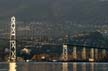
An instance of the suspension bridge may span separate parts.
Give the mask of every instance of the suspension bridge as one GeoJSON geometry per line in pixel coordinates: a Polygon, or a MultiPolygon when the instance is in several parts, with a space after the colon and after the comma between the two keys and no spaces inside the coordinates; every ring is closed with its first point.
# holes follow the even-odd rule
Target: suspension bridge
{"type": "MultiPolygon", "coordinates": [[[[107,54],[108,49],[106,48],[96,47],[84,45],[72,44],[66,43],[68,42],[64,42],[61,44],[54,43],[42,42],[35,42],[35,44],[46,45],[58,45],[62,46],[62,60],[60,60],[65,62],[68,61],[68,57],[69,59],[68,54],[68,48],[71,47],[72,49],[72,57],[73,61],[77,61],[79,59],[83,60],[83,61],[88,59],[88,61],[97,61],[100,57],[99,53],[100,55],[101,53],[101,59],[105,59],[104,58],[107,54]],[[79,48],[80,50],[80,54],[78,54],[79,48]]],[[[6,39],[7,38],[1,37],[0,39],[3,40],[8,40],[10,43],[10,47],[9,62],[9,71],[16,71],[16,65],[17,67],[16,62],[17,61],[16,58],[17,60],[16,51],[17,51],[16,48],[17,48],[16,44],[19,42],[20,43],[21,41],[19,40],[23,40],[25,42],[32,41],[33,43],[33,40],[29,39],[22,39],[18,40],[16,37],[16,32],[17,34],[16,30],[16,26],[17,27],[15,22],[16,20],[14,16],[12,18],[11,16],[10,31],[10,37],[6,39]]],[[[66,70],[68,66],[67,66],[68,64],[67,63],[63,63],[63,71],[68,71],[66,70]]]]}

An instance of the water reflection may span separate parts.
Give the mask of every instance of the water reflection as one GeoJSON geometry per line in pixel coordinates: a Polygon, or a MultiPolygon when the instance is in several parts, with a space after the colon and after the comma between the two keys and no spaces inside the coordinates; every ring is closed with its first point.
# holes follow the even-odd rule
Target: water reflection
{"type": "Polygon", "coordinates": [[[81,63],[75,62],[77,63],[73,62],[75,63],[71,63],[70,62],[69,67],[71,66],[72,64],[72,69],[70,68],[69,69],[69,71],[108,71],[108,63],[100,63],[90,62],[86,63],[88,62],[81,63]]]}
{"type": "Polygon", "coordinates": [[[77,63],[73,63],[73,70],[71,71],[77,71],[77,63]]]}
{"type": "Polygon", "coordinates": [[[108,63],[100,63],[102,64],[97,64],[97,67],[98,71],[108,71],[108,63]]]}
{"type": "Polygon", "coordinates": [[[90,65],[90,71],[94,71],[94,63],[91,62],[90,65]]]}
{"type": "Polygon", "coordinates": [[[64,63],[63,61],[62,67],[62,71],[68,71],[68,63],[66,62],[64,63]]]}
{"type": "Polygon", "coordinates": [[[82,63],[82,71],[86,71],[86,63],[82,63]]]}
{"type": "MultiPolygon", "coordinates": [[[[21,62],[19,63],[17,63],[17,71],[108,71],[108,63],[102,63],[88,62],[62,62],[64,63],[60,62],[48,62],[50,63],[46,62],[27,62],[29,63],[23,62],[24,63],[21,62]]],[[[9,69],[8,66],[8,64],[6,63],[0,63],[0,71],[5,69],[9,69]]]]}
{"type": "Polygon", "coordinates": [[[62,62],[58,63],[60,62],[56,63],[57,62],[53,63],[46,63],[48,62],[44,63],[45,62],[41,63],[43,62],[37,63],[33,63],[35,62],[31,63],[20,63],[22,64],[17,63],[18,67],[16,68],[20,68],[16,70],[19,71],[108,71],[108,63],[102,63],[88,62],[66,62],[60,63],[62,62]]]}

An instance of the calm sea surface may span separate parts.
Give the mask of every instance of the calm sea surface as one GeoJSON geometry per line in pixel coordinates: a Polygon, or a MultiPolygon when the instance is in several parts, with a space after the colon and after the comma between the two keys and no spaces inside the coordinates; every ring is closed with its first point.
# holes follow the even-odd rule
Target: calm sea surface
{"type": "MultiPolygon", "coordinates": [[[[17,65],[17,69],[16,67],[17,71],[108,71],[108,63],[91,63],[87,62],[89,63],[85,62],[71,62],[67,63],[57,62],[18,62],[17,65]]],[[[2,62],[0,64],[0,71],[8,71],[9,70],[9,66],[8,68],[9,64],[8,63],[2,62]]]]}

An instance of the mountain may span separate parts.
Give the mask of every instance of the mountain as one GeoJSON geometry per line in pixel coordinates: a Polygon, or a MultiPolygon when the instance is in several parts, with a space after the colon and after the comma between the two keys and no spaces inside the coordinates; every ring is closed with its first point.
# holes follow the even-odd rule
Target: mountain
{"type": "Polygon", "coordinates": [[[75,40],[74,44],[82,45],[85,46],[83,45],[88,46],[94,47],[105,48],[106,47],[107,49],[108,43],[107,45],[108,41],[108,38],[104,37],[100,32],[95,31],[95,32],[82,33],[82,34],[77,35],[77,37],[74,37],[73,40],[75,40]],[[76,42],[76,40],[77,40],[77,41],[76,42]]]}
{"type": "Polygon", "coordinates": [[[11,16],[15,15],[17,18],[17,20],[29,21],[36,20],[57,22],[62,22],[67,20],[72,21],[79,23],[92,24],[99,24],[108,23],[108,13],[107,15],[108,11],[108,1],[106,0],[0,0],[0,19],[2,20],[7,19],[11,16]]]}

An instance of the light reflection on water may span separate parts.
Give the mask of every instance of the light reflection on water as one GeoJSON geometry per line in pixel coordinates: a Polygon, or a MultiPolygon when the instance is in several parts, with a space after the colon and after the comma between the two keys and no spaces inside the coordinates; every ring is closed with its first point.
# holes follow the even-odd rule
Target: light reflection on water
{"type": "Polygon", "coordinates": [[[82,63],[82,71],[86,71],[86,63],[82,63]]]}
{"type": "Polygon", "coordinates": [[[94,63],[90,63],[90,71],[94,71],[94,63]]]}
{"type": "MultiPolygon", "coordinates": [[[[68,62],[70,63],[64,62],[65,63],[59,62],[27,62],[29,63],[25,62],[18,62],[17,65],[17,71],[108,71],[108,63],[98,63],[90,62],[92,63],[86,62],[68,62]]],[[[3,70],[8,71],[9,67],[8,69],[8,63],[2,63],[4,62],[0,63],[0,71],[5,71],[3,70]]]]}
{"type": "MultiPolygon", "coordinates": [[[[63,64],[62,62],[38,62],[36,63],[36,62],[35,63],[26,63],[26,64],[28,64],[30,67],[28,68],[29,69],[29,71],[31,71],[29,68],[32,68],[32,71],[108,71],[108,63],[94,63],[94,62],[89,63],[89,62],[69,62],[69,63],[65,62],[63,64]],[[34,67],[33,69],[32,67],[34,67]]],[[[18,71],[24,71],[20,69],[20,67],[19,67],[19,70],[18,71]]],[[[20,66],[20,63],[18,64],[20,66]]],[[[23,63],[25,65],[25,63],[23,63]]]]}
{"type": "Polygon", "coordinates": [[[62,71],[68,71],[68,63],[66,62],[64,63],[62,63],[62,71]]]}
{"type": "Polygon", "coordinates": [[[73,63],[73,70],[71,71],[77,71],[77,63],[73,63]]]}

